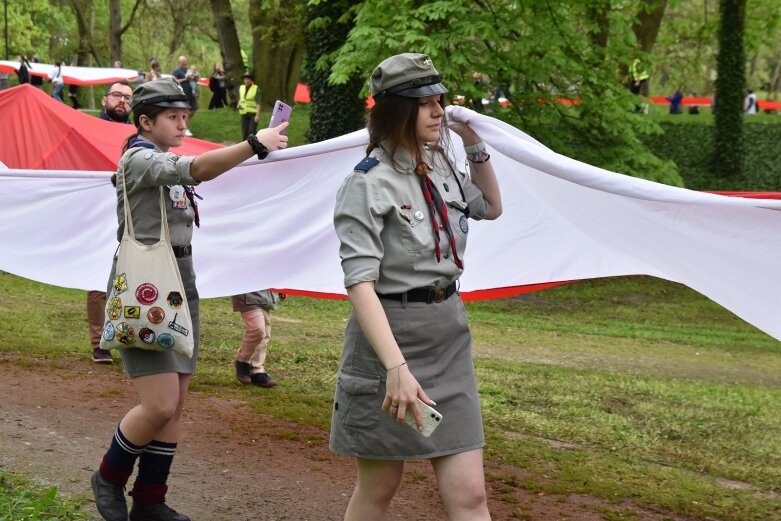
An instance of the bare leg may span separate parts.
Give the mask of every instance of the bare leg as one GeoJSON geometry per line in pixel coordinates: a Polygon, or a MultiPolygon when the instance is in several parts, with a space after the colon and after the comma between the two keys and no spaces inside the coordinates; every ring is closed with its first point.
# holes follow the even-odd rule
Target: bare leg
{"type": "Polygon", "coordinates": [[[173,443],[178,441],[181,416],[189,382],[192,375],[175,373],[162,373],[132,378],[132,382],[139,396],[141,403],[129,411],[120,423],[120,429],[129,441],[136,445],[143,446],[154,440],[173,443]]]}
{"type": "Polygon", "coordinates": [[[358,470],[356,487],[344,517],[345,521],[364,521],[368,520],[379,521],[385,519],[387,509],[399,486],[404,466],[404,461],[390,461],[356,458],[358,470]]]}
{"type": "Polygon", "coordinates": [[[450,521],[490,521],[491,517],[488,510],[483,465],[483,449],[478,449],[470,451],[432,459],[432,463],[437,479],[439,490],[447,511],[450,521]]]}

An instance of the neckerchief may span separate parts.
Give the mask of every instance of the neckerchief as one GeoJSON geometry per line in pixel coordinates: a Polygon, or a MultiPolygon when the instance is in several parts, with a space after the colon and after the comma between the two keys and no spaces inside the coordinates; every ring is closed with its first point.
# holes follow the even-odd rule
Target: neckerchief
{"type": "Polygon", "coordinates": [[[428,168],[423,162],[416,167],[416,172],[420,179],[421,189],[425,200],[429,209],[434,235],[435,243],[435,253],[437,262],[440,262],[441,252],[440,246],[439,227],[436,216],[438,214],[442,223],[442,227],[445,231],[449,239],[454,261],[458,268],[463,269],[463,264],[457,253],[457,247],[454,235],[450,226],[447,207],[438,190],[427,174],[428,168]]]}

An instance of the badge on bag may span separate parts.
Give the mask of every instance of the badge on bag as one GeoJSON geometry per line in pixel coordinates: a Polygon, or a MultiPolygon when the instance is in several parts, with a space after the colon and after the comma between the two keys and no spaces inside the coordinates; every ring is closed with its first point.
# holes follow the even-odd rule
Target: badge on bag
{"type": "Polygon", "coordinates": [[[180,292],[176,291],[173,291],[168,294],[166,301],[167,300],[168,305],[172,308],[177,309],[182,306],[184,300],[180,292]]]}
{"type": "Polygon", "coordinates": [[[147,317],[150,322],[154,324],[162,323],[165,317],[165,313],[163,309],[156,306],[149,309],[147,313],[147,317]]]}
{"type": "Polygon", "coordinates": [[[115,331],[117,340],[121,343],[127,345],[131,345],[135,343],[135,330],[133,326],[125,322],[121,322],[121,323],[117,325],[115,331]]]}
{"type": "Polygon", "coordinates": [[[107,322],[104,327],[102,338],[107,341],[110,341],[114,339],[115,334],[115,330],[114,326],[111,322],[107,322]]]}
{"type": "Polygon", "coordinates": [[[135,295],[136,295],[136,300],[141,304],[145,305],[149,305],[155,302],[158,297],[158,290],[153,284],[149,283],[143,283],[137,287],[135,295]]]}
{"type": "Polygon", "coordinates": [[[167,333],[161,333],[157,338],[157,344],[166,349],[172,349],[175,344],[175,339],[171,334],[167,333]]]}
{"type": "Polygon", "coordinates": [[[184,327],[176,322],[176,317],[177,319],[178,314],[175,314],[173,320],[169,322],[168,327],[173,330],[183,335],[184,336],[188,336],[189,334],[189,330],[184,327]]]}
{"type": "Polygon", "coordinates": [[[118,295],[122,293],[128,289],[126,277],[126,273],[122,273],[116,277],[113,282],[114,295],[118,295]]]}
{"type": "Polygon", "coordinates": [[[142,328],[139,332],[139,339],[146,344],[152,344],[156,341],[156,336],[154,331],[148,328],[142,328]]]}
{"type": "Polygon", "coordinates": [[[106,310],[108,317],[112,320],[117,320],[120,318],[123,305],[121,299],[118,297],[112,297],[108,302],[106,310]]]}
{"type": "Polygon", "coordinates": [[[124,306],[124,317],[127,319],[139,319],[141,314],[141,310],[140,306],[124,306]]]}

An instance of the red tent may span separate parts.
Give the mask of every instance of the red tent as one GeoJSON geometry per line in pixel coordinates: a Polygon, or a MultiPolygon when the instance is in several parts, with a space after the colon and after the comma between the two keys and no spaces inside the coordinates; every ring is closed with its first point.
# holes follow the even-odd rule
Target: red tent
{"type": "MultiPolygon", "coordinates": [[[[26,84],[0,92],[0,162],[12,169],[25,169],[111,171],[116,169],[125,138],[134,132],[135,126],[110,122],[82,113],[52,98],[39,89],[26,84]]],[[[208,150],[220,148],[217,144],[191,138],[185,138],[183,145],[173,151],[185,155],[197,155],[208,150]]]]}

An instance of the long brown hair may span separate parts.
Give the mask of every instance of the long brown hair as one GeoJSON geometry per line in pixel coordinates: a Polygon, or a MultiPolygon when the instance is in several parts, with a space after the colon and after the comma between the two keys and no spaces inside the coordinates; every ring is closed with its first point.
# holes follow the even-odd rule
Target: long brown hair
{"type": "Polygon", "coordinates": [[[154,121],[158,115],[167,108],[153,105],[144,105],[134,110],[133,115],[133,122],[137,130],[134,134],[129,135],[124,141],[122,151],[123,155],[128,150],[130,141],[134,139],[140,135],[140,116],[145,115],[150,119],[154,121]]]}
{"type": "MultiPolygon", "coordinates": [[[[416,166],[423,163],[422,149],[416,133],[416,127],[419,108],[419,98],[412,98],[392,94],[388,94],[375,104],[370,113],[368,122],[369,142],[366,150],[367,154],[379,146],[383,140],[389,140],[392,148],[388,152],[395,168],[395,153],[400,148],[406,149],[411,153],[416,166]]],[[[444,108],[443,98],[439,97],[438,103],[444,108]]]]}

